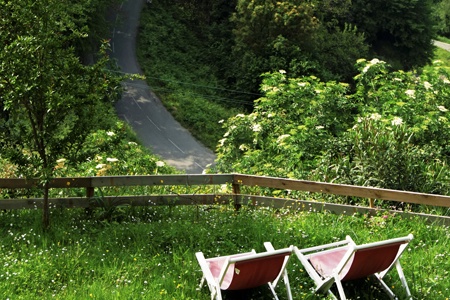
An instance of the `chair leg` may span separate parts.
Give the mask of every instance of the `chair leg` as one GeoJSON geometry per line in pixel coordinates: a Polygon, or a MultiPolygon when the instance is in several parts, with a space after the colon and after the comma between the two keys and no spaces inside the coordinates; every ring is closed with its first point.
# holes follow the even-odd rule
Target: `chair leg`
{"type": "Polygon", "coordinates": [[[396,297],[392,290],[389,287],[384,281],[378,274],[374,274],[373,276],[370,276],[374,279],[380,284],[384,291],[388,294],[390,299],[396,299],[396,297]]]}
{"type": "MultiPolygon", "coordinates": [[[[346,297],[341,280],[340,279],[338,274],[335,278],[335,281],[339,294],[341,300],[346,300],[346,297]]],[[[332,293],[330,289],[329,291],[331,293],[332,293]]]]}
{"type": "Polygon", "coordinates": [[[412,299],[412,296],[410,291],[404,274],[400,263],[398,259],[395,264],[396,266],[397,271],[400,278],[401,282],[403,286],[406,291],[408,299],[412,299]]]}
{"type": "Polygon", "coordinates": [[[286,289],[288,300],[292,300],[293,299],[292,297],[292,293],[290,288],[290,284],[288,276],[286,269],[283,273],[283,278],[286,288],[286,289]]]}
{"type": "Polygon", "coordinates": [[[205,279],[205,277],[203,276],[200,282],[199,286],[200,290],[203,286],[205,279]]]}
{"type": "Polygon", "coordinates": [[[279,300],[279,299],[274,289],[273,285],[269,282],[268,285],[273,295],[275,300],[279,300]]]}
{"type": "Polygon", "coordinates": [[[216,294],[216,299],[218,300],[222,300],[222,296],[221,292],[220,287],[217,287],[216,294]]]}
{"type": "MultiPolygon", "coordinates": [[[[220,287],[217,287],[207,282],[207,284],[211,294],[211,300],[215,300],[214,299],[218,300],[222,300],[222,297],[220,287]]],[[[203,276],[199,286],[200,290],[202,288],[205,280],[205,276],[204,278],[203,276]]]]}

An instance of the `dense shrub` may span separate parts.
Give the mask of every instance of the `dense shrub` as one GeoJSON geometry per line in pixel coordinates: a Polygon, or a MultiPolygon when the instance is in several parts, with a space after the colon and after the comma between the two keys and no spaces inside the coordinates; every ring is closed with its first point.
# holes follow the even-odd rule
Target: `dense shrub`
{"type": "Polygon", "coordinates": [[[322,82],[313,77],[290,78],[282,71],[266,75],[262,87],[266,96],[257,100],[254,112],[229,119],[225,124],[227,131],[218,147],[218,169],[224,172],[235,172],[356,184],[414,191],[446,194],[450,192],[449,146],[450,122],[449,74],[438,68],[426,70],[420,75],[411,72],[391,71],[386,63],[375,59],[370,61],[358,60],[360,74],[355,77],[356,89],[351,91],[346,83],[322,82]]]}

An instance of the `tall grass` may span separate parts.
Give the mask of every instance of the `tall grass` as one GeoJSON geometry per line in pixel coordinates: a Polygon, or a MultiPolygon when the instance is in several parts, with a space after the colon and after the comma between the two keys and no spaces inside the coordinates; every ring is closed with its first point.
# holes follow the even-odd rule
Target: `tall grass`
{"type": "MultiPolygon", "coordinates": [[[[263,242],[270,240],[277,249],[293,244],[301,248],[341,240],[348,234],[359,243],[375,241],[402,236],[412,233],[416,236],[402,260],[405,273],[415,299],[446,299],[450,294],[450,283],[447,279],[450,268],[448,228],[435,225],[429,225],[420,219],[409,221],[393,215],[382,215],[375,217],[360,215],[349,217],[314,212],[300,213],[262,208],[243,208],[237,213],[231,206],[213,207],[181,207],[129,208],[124,212],[121,222],[107,222],[94,219],[81,210],[52,210],[52,219],[55,225],[46,233],[39,231],[40,217],[36,211],[13,211],[0,213],[2,241],[0,248],[0,298],[7,299],[210,299],[208,288],[198,289],[201,273],[195,258],[195,251],[203,251],[206,257],[229,254],[253,249],[263,251],[263,242]]],[[[313,284],[294,255],[288,267],[294,299],[324,299],[312,292],[313,284]]],[[[384,299],[384,294],[377,288],[364,281],[345,286],[351,299],[384,299]]],[[[271,299],[269,290],[263,287],[240,294],[226,294],[226,299],[271,299]]],[[[386,280],[400,297],[404,296],[399,279],[394,270],[386,280]]],[[[279,293],[282,299],[286,297],[281,283],[279,293]]]]}

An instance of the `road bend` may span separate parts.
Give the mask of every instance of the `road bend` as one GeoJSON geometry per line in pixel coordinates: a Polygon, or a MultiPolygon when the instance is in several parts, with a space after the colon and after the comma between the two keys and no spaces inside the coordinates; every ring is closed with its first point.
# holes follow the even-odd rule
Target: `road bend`
{"type": "MultiPolygon", "coordinates": [[[[147,147],[155,154],[159,156],[168,164],[189,174],[201,174],[207,166],[214,163],[215,153],[203,145],[192,136],[189,131],[182,127],[165,108],[161,102],[150,89],[144,80],[124,81],[125,90],[121,98],[116,105],[116,110],[119,117],[125,121],[133,128],[143,145],[147,147]]],[[[141,11],[146,4],[146,0],[127,0],[115,9],[112,17],[114,17],[111,41],[111,57],[116,60],[118,66],[123,73],[143,74],[137,61],[136,52],[136,39],[141,11]]]]}

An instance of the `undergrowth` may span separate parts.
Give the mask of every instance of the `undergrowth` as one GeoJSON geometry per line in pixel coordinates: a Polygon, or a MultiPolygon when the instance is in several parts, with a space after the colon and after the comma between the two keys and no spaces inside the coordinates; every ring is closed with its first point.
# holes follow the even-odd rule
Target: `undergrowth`
{"type": "Polygon", "coordinates": [[[213,65],[206,62],[209,58],[207,54],[209,45],[192,31],[183,19],[183,11],[175,5],[167,5],[161,2],[155,1],[152,5],[142,10],[137,48],[137,53],[140,65],[153,92],[155,92],[174,117],[204,144],[214,150],[218,141],[225,132],[220,121],[235,115],[241,111],[239,102],[234,100],[233,92],[221,88],[221,84],[214,74],[219,71],[213,65]]]}

